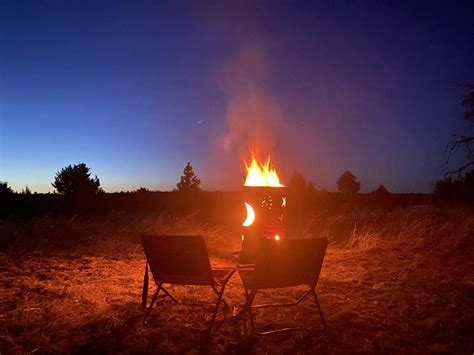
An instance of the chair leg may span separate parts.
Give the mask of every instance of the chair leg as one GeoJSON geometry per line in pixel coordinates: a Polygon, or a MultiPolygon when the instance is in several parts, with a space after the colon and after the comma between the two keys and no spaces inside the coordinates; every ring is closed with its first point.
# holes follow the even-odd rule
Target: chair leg
{"type": "Polygon", "coordinates": [[[212,317],[210,325],[208,329],[209,334],[210,333],[214,325],[215,321],[218,311],[220,304],[221,303],[225,287],[225,285],[224,285],[221,290],[222,291],[218,292],[218,297],[216,303],[216,304],[212,317]]]}
{"type": "Polygon", "coordinates": [[[175,303],[180,304],[180,302],[173,296],[164,288],[163,288],[160,284],[161,288],[166,295],[172,299],[175,303]]]}
{"type": "Polygon", "coordinates": [[[255,332],[255,327],[253,317],[252,308],[252,304],[254,300],[257,291],[255,290],[249,292],[246,288],[245,290],[246,302],[243,312],[247,311],[248,312],[251,328],[252,334],[256,333],[255,332]]]}
{"type": "Polygon", "coordinates": [[[302,295],[295,303],[295,305],[299,305],[299,303],[300,303],[311,293],[312,289],[309,290],[302,295]]]}
{"type": "Polygon", "coordinates": [[[221,301],[228,307],[228,306],[224,299],[223,300],[223,296],[227,283],[235,272],[235,268],[234,270],[227,278],[223,283],[221,286],[220,292],[215,285],[211,286],[214,292],[218,295],[218,299],[217,299],[215,308],[208,331],[209,335],[214,325],[221,301]]]}
{"type": "Polygon", "coordinates": [[[155,303],[159,293],[161,290],[176,303],[179,304],[180,302],[169,293],[162,285],[163,284],[158,284],[158,288],[154,295],[153,294],[152,300],[149,307],[146,309],[145,316],[145,321],[149,316],[150,314],[154,304],[155,303]]]}
{"type": "Polygon", "coordinates": [[[162,288],[161,285],[160,285],[155,293],[152,298],[152,300],[149,306],[146,310],[145,315],[145,323],[148,318],[155,302],[159,293],[159,292],[161,289],[162,288]]]}
{"type": "MultiPolygon", "coordinates": [[[[227,309],[230,309],[230,307],[224,298],[223,297],[221,301],[227,309]]],[[[212,286],[212,288],[216,295],[219,296],[220,293],[218,289],[214,286],[212,286]]],[[[224,288],[226,284],[224,284],[223,286],[224,288]]],[[[221,291],[223,294],[223,289],[221,291]]]]}
{"type": "Polygon", "coordinates": [[[313,287],[312,291],[315,301],[316,305],[317,305],[321,320],[323,324],[324,329],[327,330],[327,324],[322,310],[315,290],[313,287]]]}

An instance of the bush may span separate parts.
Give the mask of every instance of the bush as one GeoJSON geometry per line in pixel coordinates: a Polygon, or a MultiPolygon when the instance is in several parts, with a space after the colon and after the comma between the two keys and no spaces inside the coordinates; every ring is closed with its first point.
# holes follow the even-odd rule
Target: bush
{"type": "Polygon", "coordinates": [[[435,184],[434,191],[433,193],[436,200],[442,202],[474,202],[474,170],[471,170],[459,179],[455,180],[448,177],[438,181],[435,184]]]}
{"type": "Polygon", "coordinates": [[[357,193],[360,189],[361,185],[357,180],[355,176],[349,171],[345,171],[345,172],[341,174],[340,178],[337,181],[337,185],[340,192],[347,194],[353,194],[357,193]]]}

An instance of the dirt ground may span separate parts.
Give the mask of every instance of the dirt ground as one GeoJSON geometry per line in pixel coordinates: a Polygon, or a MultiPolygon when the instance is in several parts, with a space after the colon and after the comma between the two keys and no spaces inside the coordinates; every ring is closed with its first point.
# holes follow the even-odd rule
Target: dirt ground
{"type": "MultiPolygon", "coordinates": [[[[312,352],[336,353],[347,352],[474,352],[474,253],[470,250],[459,251],[449,256],[415,248],[399,242],[387,242],[366,250],[329,246],[317,290],[328,324],[328,332],[324,332],[314,304],[310,297],[298,306],[260,309],[257,313],[256,324],[259,331],[297,325],[302,329],[259,337],[247,337],[243,323],[236,324],[231,320],[232,310],[222,310],[210,338],[200,331],[210,318],[210,312],[200,308],[174,304],[167,300],[160,302],[153,312],[149,326],[143,326],[143,315],[140,305],[144,265],[144,257],[140,246],[131,247],[117,255],[60,252],[46,254],[39,252],[0,254],[0,353],[50,352],[94,353],[163,352],[307,353],[312,352]]],[[[169,286],[169,290],[180,300],[211,301],[214,297],[207,289],[200,287],[179,287],[169,286]]],[[[257,296],[257,303],[287,301],[300,295],[305,288],[295,288],[262,293],[257,296]]],[[[239,277],[236,273],[226,289],[225,298],[230,307],[240,307],[245,300],[239,277]]],[[[213,265],[232,265],[232,260],[211,251],[213,265]]]]}

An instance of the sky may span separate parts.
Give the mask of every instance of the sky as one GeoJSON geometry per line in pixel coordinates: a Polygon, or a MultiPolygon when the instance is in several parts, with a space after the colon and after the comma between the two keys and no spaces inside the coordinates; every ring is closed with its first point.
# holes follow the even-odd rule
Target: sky
{"type": "Polygon", "coordinates": [[[175,187],[185,165],[189,160],[207,190],[240,190],[245,177],[243,161],[248,159],[251,149],[257,149],[261,157],[270,155],[285,184],[294,171],[299,171],[319,189],[336,190],[336,179],[348,169],[361,181],[362,191],[370,191],[383,183],[391,192],[430,192],[434,181],[443,176],[446,144],[465,127],[461,102],[467,92],[465,84],[474,82],[474,1],[419,2],[413,1],[152,1],[18,1],[1,0],[0,5],[0,180],[7,181],[14,190],[21,190],[27,185],[32,191],[49,192],[56,172],[69,164],[86,163],[99,178],[105,191],[126,191],[144,187],[154,190],[169,190],[175,187]]]}

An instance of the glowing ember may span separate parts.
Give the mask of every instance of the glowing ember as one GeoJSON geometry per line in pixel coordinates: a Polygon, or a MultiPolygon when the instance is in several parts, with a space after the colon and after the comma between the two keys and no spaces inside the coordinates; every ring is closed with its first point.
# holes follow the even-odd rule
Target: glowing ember
{"type": "Polygon", "coordinates": [[[278,241],[279,239],[280,241],[280,236],[279,235],[275,235],[274,238],[274,239],[278,241]]]}
{"type": "Polygon", "coordinates": [[[247,216],[245,220],[242,225],[246,227],[252,225],[255,219],[255,213],[251,205],[245,202],[244,204],[245,204],[247,211],[247,216]]]}
{"type": "Polygon", "coordinates": [[[245,164],[247,171],[247,175],[244,186],[256,186],[279,187],[284,187],[284,185],[280,183],[280,180],[276,171],[270,164],[270,157],[268,157],[266,163],[262,164],[258,163],[254,155],[250,164],[250,165],[245,164]]]}

